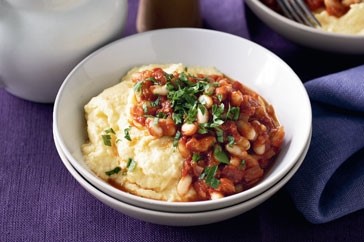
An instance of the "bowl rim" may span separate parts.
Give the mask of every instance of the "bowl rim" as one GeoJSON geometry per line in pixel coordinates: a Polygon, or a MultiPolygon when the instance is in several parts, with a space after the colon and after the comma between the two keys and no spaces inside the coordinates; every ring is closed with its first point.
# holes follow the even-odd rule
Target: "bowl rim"
{"type": "MultiPolygon", "coordinates": [[[[136,204],[155,208],[156,206],[162,211],[173,211],[177,209],[180,211],[199,211],[203,209],[208,210],[207,207],[211,207],[215,209],[241,202],[252,197],[256,194],[270,188],[276,182],[280,179],[293,167],[300,157],[300,155],[304,150],[304,144],[294,157],[291,163],[284,172],[279,172],[272,184],[268,185],[262,182],[247,190],[218,200],[220,201],[213,200],[190,202],[175,202],[161,201],[145,198],[122,191],[110,185],[85,169],[73,156],[67,148],[58,128],[58,107],[62,99],[63,91],[67,86],[75,72],[90,59],[111,46],[138,38],[142,38],[154,34],[163,33],[169,31],[203,32],[209,34],[216,34],[242,41],[262,50],[267,54],[273,57],[289,71],[300,81],[300,79],[288,64],[275,54],[266,48],[250,40],[228,33],[215,30],[192,28],[171,28],[169,29],[159,29],[131,35],[113,42],[104,46],[93,52],[76,65],[63,82],[57,94],[54,105],[53,116],[53,122],[55,125],[55,130],[54,135],[58,137],[59,143],[67,158],[83,176],[100,189],[105,189],[113,194],[114,197],[125,202],[134,201],[136,204]]],[[[312,113],[310,100],[302,82],[296,83],[303,90],[307,111],[307,124],[305,138],[302,142],[305,144],[309,141],[310,131],[312,124],[312,113]]]]}
{"type": "Polygon", "coordinates": [[[113,197],[98,189],[80,174],[67,158],[62,149],[55,135],[54,137],[54,141],[56,149],[63,164],[74,179],[88,192],[95,198],[104,204],[124,214],[137,219],[157,224],[173,226],[187,226],[204,225],[223,221],[240,215],[254,208],[267,200],[282,188],[295,174],[303,163],[310,146],[312,131],[311,127],[309,140],[305,148],[299,159],[284,177],[283,177],[269,189],[243,202],[219,209],[197,212],[188,212],[184,213],[176,212],[171,212],[155,210],[141,207],[120,201],[113,197]],[[201,217],[202,216],[209,216],[208,220],[201,217]],[[164,217],[163,222],[159,220],[161,216],[164,217]],[[192,220],[196,215],[198,216],[196,220],[192,220]]]}

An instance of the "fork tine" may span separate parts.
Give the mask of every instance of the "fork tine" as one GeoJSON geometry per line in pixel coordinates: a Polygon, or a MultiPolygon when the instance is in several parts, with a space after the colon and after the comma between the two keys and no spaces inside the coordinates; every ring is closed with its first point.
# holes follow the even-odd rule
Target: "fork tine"
{"type": "Polygon", "coordinates": [[[307,14],[304,10],[306,9],[302,2],[303,1],[297,0],[288,0],[292,3],[291,5],[292,9],[300,19],[301,20],[300,22],[305,24],[306,25],[313,27],[315,27],[314,26],[310,20],[308,19],[307,14]]]}
{"type": "Polygon", "coordinates": [[[305,3],[301,0],[297,0],[298,5],[299,5],[306,15],[309,21],[312,23],[317,26],[321,26],[320,22],[317,19],[309,9],[305,3]]]}
{"type": "Polygon", "coordinates": [[[300,18],[298,17],[296,13],[291,6],[291,4],[287,1],[283,0],[279,0],[277,1],[279,5],[282,9],[284,13],[287,17],[291,19],[299,22],[303,24],[304,24],[300,18]]]}
{"type": "Polygon", "coordinates": [[[285,16],[289,18],[294,20],[293,17],[290,12],[289,9],[288,10],[285,2],[281,0],[277,0],[279,6],[282,10],[283,11],[285,16]]]}
{"type": "Polygon", "coordinates": [[[321,26],[319,22],[308,8],[306,4],[301,0],[277,0],[277,1],[283,12],[287,17],[298,22],[311,27],[321,26]]]}

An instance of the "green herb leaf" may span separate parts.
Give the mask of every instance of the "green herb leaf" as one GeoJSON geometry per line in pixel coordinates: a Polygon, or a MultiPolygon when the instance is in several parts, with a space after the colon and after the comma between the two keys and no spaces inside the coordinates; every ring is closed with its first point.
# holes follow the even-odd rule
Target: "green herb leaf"
{"type": "Polygon", "coordinates": [[[168,115],[166,113],[160,112],[158,114],[157,112],[156,118],[160,119],[164,119],[167,118],[168,115]]]}
{"type": "Polygon", "coordinates": [[[182,124],[183,120],[182,119],[182,115],[178,113],[173,113],[172,116],[172,118],[176,125],[181,124],[182,124]]]}
{"type": "Polygon", "coordinates": [[[240,164],[240,168],[243,169],[246,167],[246,160],[243,159],[240,164]]]}
{"type": "Polygon", "coordinates": [[[102,137],[104,145],[108,146],[112,146],[111,142],[112,136],[111,138],[111,134],[116,134],[114,130],[111,128],[107,128],[109,129],[105,129],[104,132],[105,134],[102,135],[102,137]]]}
{"type": "Polygon", "coordinates": [[[220,163],[229,164],[229,158],[227,154],[222,150],[221,146],[217,145],[216,145],[214,149],[213,156],[214,154],[215,159],[219,161],[220,163]]]}
{"type": "Polygon", "coordinates": [[[111,136],[108,134],[104,134],[106,135],[102,135],[102,137],[104,145],[108,146],[112,146],[111,143],[111,136]]]}
{"type": "Polygon", "coordinates": [[[111,175],[119,173],[121,170],[122,169],[118,166],[119,167],[116,167],[113,169],[109,171],[107,171],[104,173],[108,176],[112,176],[111,175]]]}
{"type": "Polygon", "coordinates": [[[155,107],[159,106],[160,102],[160,96],[158,96],[156,100],[155,100],[150,103],[151,107],[155,107]]]}
{"type": "Polygon", "coordinates": [[[207,123],[201,123],[203,124],[199,124],[199,126],[198,133],[200,134],[204,134],[208,133],[209,124],[207,123]]]}
{"type": "Polygon", "coordinates": [[[187,116],[185,120],[187,123],[191,123],[195,121],[197,116],[197,106],[196,104],[188,111],[187,116]]]}
{"type": "Polygon", "coordinates": [[[201,158],[200,154],[196,153],[193,153],[192,158],[193,161],[196,162],[200,160],[201,158]]]}
{"type": "Polygon", "coordinates": [[[116,134],[115,131],[111,128],[110,128],[103,131],[107,134],[113,133],[111,134],[116,134]]]}
{"type": "Polygon", "coordinates": [[[206,111],[206,107],[203,105],[198,105],[198,109],[200,110],[203,115],[204,115],[206,111]]]}
{"type": "Polygon", "coordinates": [[[179,79],[186,83],[188,83],[189,82],[188,77],[185,72],[181,72],[179,75],[179,79]]]}
{"type": "Polygon", "coordinates": [[[231,146],[235,144],[235,140],[233,136],[229,136],[227,137],[228,143],[228,145],[231,146]]]}
{"type": "Polygon", "coordinates": [[[158,81],[153,77],[149,77],[144,80],[153,82],[153,84],[158,84],[158,81]]]}
{"type": "Polygon", "coordinates": [[[218,188],[219,184],[220,186],[220,181],[218,179],[214,178],[211,179],[205,182],[209,185],[209,186],[215,189],[218,188]]]}
{"type": "Polygon", "coordinates": [[[175,75],[171,74],[164,72],[164,74],[168,82],[170,82],[173,78],[174,76],[175,75]]]}
{"type": "Polygon", "coordinates": [[[142,105],[143,113],[148,113],[148,107],[145,101],[142,105]]]}
{"type": "Polygon", "coordinates": [[[216,189],[219,186],[220,182],[219,180],[215,178],[216,173],[218,168],[218,166],[214,165],[216,166],[210,166],[205,168],[203,172],[200,176],[199,179],[204,179],[207,185],[209,185],[211,187],[216,189]]]}
{"type": "Polygon", "coordinates": [[[179,139],[181,138],[181,134],[180,131],[177,131],[173,141],[173,147],[177,147],[178,145],[179,139]]]}
{"type": "Polygon", "coordinates": [[[213,120],[214,124],[216,122],[221,122],[221,121],[223,122],[222,118],[223,118],[222,116],[224,112],[224,109],[225,107],[223,103],[222,103],[219,105],[214,104],[212,107],[212,112],[213,120]]]}
{"type": "Polygon", "coordinates": [[[131,141],[130,133],[129,132],[131,128],[132,127],[127,127],[129,128],[125,128],[124,131],[124,138],[130,141],[131,141]]]}
{"type": "Polygon", "coordinates": [[[223,143],[224,142],[224,138],[223,136],[224,134],[223,130],[219,128],[215,128],[215,129],[217,140],[219,143],[223,143]]]}
{"type": "Polygon", "coordinates": [[[143,81],[138,81],[134,86],[133,88],[135,92],[140,92],[143,84],[143,81]]]}
{"type": "Polygon", "coordinates": [[[229,107],[226,117],[227,115],[227,119],[234,120],[234,121],[238,120],[240,113],[240,107],[230,107],[230,104],[229,107]]]}
{"type": "Polygon", "coordinates": [[[137,163],[136,162],[133,158],[128,158],[128,161],[126,167],[128,171],[133,171],[135,168],[137,163]]]}

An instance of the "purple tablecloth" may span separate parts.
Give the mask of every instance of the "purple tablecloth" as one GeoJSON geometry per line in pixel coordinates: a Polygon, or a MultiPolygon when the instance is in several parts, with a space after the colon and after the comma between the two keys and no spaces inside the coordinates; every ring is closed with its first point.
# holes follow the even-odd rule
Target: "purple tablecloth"
{"type": "MultiPolygon", "coordinates": [[[[282,189],[275,195],[264,203],[248,212],[223,222],[203,226],[189,227],[171,227],[152,224],[134,219],[120,213],[104,205],[83,189],[67,171],[63,165],[55,149],[52,134],[52,117],[53,105],[32,103],[15,97],[0,89],[0,232],[0,242],[11,241],[359,241],[364,239],[364,211],[360,210],[330,222],[318,225],[308,222],[296,208],[286,189],[282,189]]],[[[201,0],[204,27],[232,33],[243,37],[247,37],[274,52],[290,65],[304,82],[319,77],[363,64],[363,56],[342,55],[317,51],[299,46],[285,39],[267,27],[251,13],[241,0],[201,0]]],[[[138,0],[129,0],[129,17],[123,36],[136,33],[135,23],[138,0]]]]}

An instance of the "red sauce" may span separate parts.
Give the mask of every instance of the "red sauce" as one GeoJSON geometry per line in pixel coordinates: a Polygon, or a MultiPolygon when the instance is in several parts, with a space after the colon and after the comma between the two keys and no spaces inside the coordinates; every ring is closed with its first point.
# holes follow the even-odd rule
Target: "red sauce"
{"type": "MultiPolygon", "coordinates": [[[[328,14],[332,16],[338,17],[338,18],[344,15],[349,11],[351,3],[352,4],[358,3],[362,0],[348,0],[344,1],[340,0],[305,0],[305,2],[311,11],[317,11],[322,9],[327,11],[328,14]]],[[[277,2],[277,0],[262,0],[262,2],[270,8],[277,12],[282,12],[277,2]]]]}
{"type": "Polygon", "coordinates": [[[187,184],[188,188],[193,187],[196,192],[196,197],[191,200],[208,200],[217,196],[219,197],[228,196],[245,190],[253,186],[260,181],[273,162],[281,147],[284,137],[284,129],[276,119],[273,107],[266,102],[259,95],[242,84],[223,75],[191,75],[186,72],[168,74],[159,68],[141,72],[132,79],[135,83],[134,90],[137,102],[130,110],[134,125],[146,127],[151,135],[157,137],[168,136],[173,137],[175,146],[184,158],[183,168],[181,172],[182,177],[191,177],[191,183],[187,184]]]}

